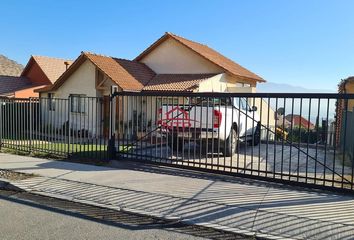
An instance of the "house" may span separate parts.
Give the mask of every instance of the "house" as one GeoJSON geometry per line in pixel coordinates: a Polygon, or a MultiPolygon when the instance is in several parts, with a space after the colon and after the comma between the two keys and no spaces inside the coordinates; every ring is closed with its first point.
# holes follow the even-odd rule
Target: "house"
{"type": "Polygon", "coordinates": [[[71,63],[71,61],[62,59],[40,56],[31,56],[27,64],[20,74],[16,76],[0,76],[0,96],[19,98],[38,97],[38,93],[35,90],[48,86],[52,85],[66,69],[71,63]]]}
{"type": "Polygon", "coordinates": [[[295,115],[288,114],[290,115],[285,116],[285,120],[287,120],[288,126],[286,127],[290,127],[291,123],[294,128],[297,127],[305,128],[306,129],[313,130],[315,129],[315,125],[308,120],[302,116],[294,114],[295,115]]]}
{"type": "Polygon", "coordinates": [[[44,97],[49,92],[54,94],[59,97],[67,97],[77,91],[87,96],[94,97],[104,96],[109,94],[112,86],[116,86],[118,91],[178,91],[209,92],[224,92],[230,89],[240,88],[240,91],[250,91],[260,82],[266,82],[262,78],[229,59],[207,46],[186,39],[170,33],[166,33],[133,60],[128,60],[84,52],[79,56],[65,74],[59,78],[57,82],[52,86],[38,90],[44,97]]]}
{"type": "MultiPolygon", "coordinates": [[[[101,116],[94,116],[101,119],[98,123],[92,124],[95,130],[100,125],[108,126],[107,122],[102,120],[109,110],[109,103],[107,97],[111,94],[112,88],[116,91],[150,91],[206,92],[254,92],[257,84],[265,81],[264,79],[205,45],[191,41],[171,33],[166,33],[133,60],[124,59],[83,52],[53,84],[36,90],[44,100],[49,98],[46,109],[51,109],[55,97],[63,99],[71,97],[72,105],[76,110],[71,112],[69,117],[66,113],[56,115],[65,117],[57,124],[61,125],[69,118],[77,117],[80,113],[80,125],[91,121],[82,111],[75,111],[79,108],[101,116]],[[101,97],[105,99],[103,105],[91,106],[87,103],[89,97],[101,97]],[[86,104],[86,108],[82,105],[86,104]]],[[[125,109],[132,109],[126,113],[125,121],[130,121],[136,117],[138,103],[125,101],[125,109]]],[[[150,111],[144,112],[144,116],[139,116],[149,121],[155,121],[156,109],[162,102],[151,103],[149,98],[145,104],[155,107],[150,111]]],[[[123,109],[116,105],[116,110],[123,109]]],[[[77,129],[80,126],[72,126],[77,129]]],[[[50,114],[54,114],[52,110],[50,114]]]]}

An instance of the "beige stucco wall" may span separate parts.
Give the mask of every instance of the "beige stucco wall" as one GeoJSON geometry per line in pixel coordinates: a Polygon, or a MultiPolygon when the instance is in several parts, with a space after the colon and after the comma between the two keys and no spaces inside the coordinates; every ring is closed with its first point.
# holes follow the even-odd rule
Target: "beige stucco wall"
{"type": "Polygon", "coordinates": [[[89,98],[82,98],[83,104],[85,108],[85,113],[80,113],[70,112],[70,127],[75,130],[82,129],[90,130],[90,134],[93,136],[99,132],[102,118],[102,103],[90,97],[95,97],[100,96],[96,90],[95,67],[90,61],[86,60],[64,83],[57,91],[53,91],[55,100],[55,111],[50,111],[48,105],[47,99],[48,95],[47,93],[42,93],[41,96],[42,121],[54,128],[59,129],[69,120],[69,115],[68,115],[70,103],[68,99],[71,94],[84,94],[89,98]]]}
{"type": "Polygon", "coordinates": [[[254,86],[243,87],[237,86],[237,82],[235,82],[235,79],[230,77],[227,73],[222,73],[208,79],[200,83],[197,92],[223,92],[244,93],[252,93],[256,92],[256,87],[254,86]]]}
{"type": "Polygon", "coordinates": [[[217,75],[200,82],[197,92],[225,92],[227,89],[227,83],[225,78],[225,74],[219,74],[217,75]]]}
{"type": "Polygon", "coordinates": [[[96,97],[97,95],[95,77],[96,76],[95,71],[95,66],[87,59],[64,83],[55,93],[56,97],[65,98],[69,97],[70,94],[84,94],[89,97],[96,97]]]}
{"type": "Polygon", "coordinates": [[[225,72],[221,68],[200,56],[191,50],[179,43],[173,39],[168,39],[161,44],[140,61],[144,63],[148,66],[154,71],[159,74],[168,73],[186,73],[218,73],[225,72]]]}

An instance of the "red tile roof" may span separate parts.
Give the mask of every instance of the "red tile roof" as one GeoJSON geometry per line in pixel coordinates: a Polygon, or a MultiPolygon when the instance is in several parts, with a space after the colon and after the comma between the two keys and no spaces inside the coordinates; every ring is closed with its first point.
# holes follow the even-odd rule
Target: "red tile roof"
{"type": "Polygon", "coordinates": [[[116,83],[121,88],[126,91],[141,91],[146,84],[154,77],[155,73],[148,67],[145,64],[134,61],[105,56],[89,53],[84,53],[96,66],[116,83]]]}
{"type": "Polygon", "coordinates": [[[214,76],[218,74],[159,74],[149,81],[149,83],[142,89],[145,91],[192,91],[198,87],[200,82],[204,80],[214,76]]]}
{"type": "Polygon", "coordinates": [[[82,52],[79,58],[77,58],[63,75],[50,87],[46,87],[38,90],[40,92],[54,90],[58,89],[75,70],[86,60],[90,61],[120,87],[125,91],[141,91],[146,84],[155,76],[155,73],[148,67],[145,64],[134,61],[105,56],[86,52],[82,52]]]}
{"type": "Polygon", "coordinates": [[[56,58],[43,56],[31,56],[31,58],[20,76],[24,76],[29,69],[34,60],[39,66],[43,72],[51,82],[52,83],[53,83],[65,72],[67,67],[65,63],[67,63],[69,67],[71,65],[73,61],[72,60],[56,58]]]}
{"type": "Polygon", "coordinates": [[[218,66],[222,68],[227,72],[232,75],[243,78],[260,82],[265,82],[265,80],[259,76],[238,64],[226,57],[214,50],[205,45],[189,40],[171,33],[167,33],[154,43],[137,57],[136,56],[135,60],[139,61],[143,59],[147,55],[167,39],[172,38],[201,56],[218,66]]]}
{"type": "Polygon", "coordinates": [[[0,95],[5,96],[14,94],[17,91],[22,90],[34,87],[39,85],[37,84],[33,84],[30,80],[25,77],[7,76],[0,76],[0,95]]]}
{"type": "Polygon", "coordinates": [[[293,126],[300,126],[307,129],[308,127],[311,131],[312,130],[315,128],[315,125],[308,120],[306,119],[302,116],[300,118],[300,115],[292,115],[290,114],[286,116],[286,119],[291,122],[291,121],[293,122],[293,126]]]}

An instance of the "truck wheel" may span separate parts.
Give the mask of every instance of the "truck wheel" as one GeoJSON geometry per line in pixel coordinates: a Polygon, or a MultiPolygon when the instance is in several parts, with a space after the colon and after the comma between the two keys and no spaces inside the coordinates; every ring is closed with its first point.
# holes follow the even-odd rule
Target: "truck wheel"
{"type": "Polygon", "coordinates": [[[236,152],[237,148],[237,144],[238,140],[237,137],[237,133],[235,129],[231,129],[229,136],[226,140],[226,147],[223,151],[224,156],[229,157],[233,156],[236,152]]]}
{"type": "Polygon", "coordinates": [[[179,151],[183,150],[183,148],[184,144],[183,139],[181,139],[175,136],[169,136],[168,140],[168,144],[171,149],[173,150],[171,151],[179,151]]]}
{"type": "Polygon", "coordinates": [[[259,145],[260,141],[260,124],[258,124],[253,135],[253,140],[250,141],[250,145],[255,146],[259,145]]]}

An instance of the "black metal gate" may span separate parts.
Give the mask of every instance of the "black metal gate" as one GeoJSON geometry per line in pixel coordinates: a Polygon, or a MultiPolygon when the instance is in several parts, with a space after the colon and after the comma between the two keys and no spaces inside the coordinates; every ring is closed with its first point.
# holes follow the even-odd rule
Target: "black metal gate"
{"type": "Polygon", "coordinates": [[[214,172],[310,186],[353,191],[354,161],[354,144],[353,123],[354,94],[271,94],[249,93],[211,93],[145,92],[137,93],[119,92],[110,97],[97,98],[76,96],[65,99],[47,98],[16,99],[0,98],[0,147],[18,152],[47,154],[80,159],[106,160],[113,158],[134,160],[214,172]]]}
{"type": "Polygon", "coordinates": [[[353,110],[349,108],[354,104],[354,95],[346,94],[277,94],[243,93],[198,93],[154,92],[132,93],[120,92],[112,96],[111,131],[117,158],[135,160],[227,174],[233,174],[309,186],[353,190],[354,160],[353,155],[353,141],[347,141],[354,138],[354,134],[342,129],[350,129],[354,123],[347,120],[353,110]]]}

